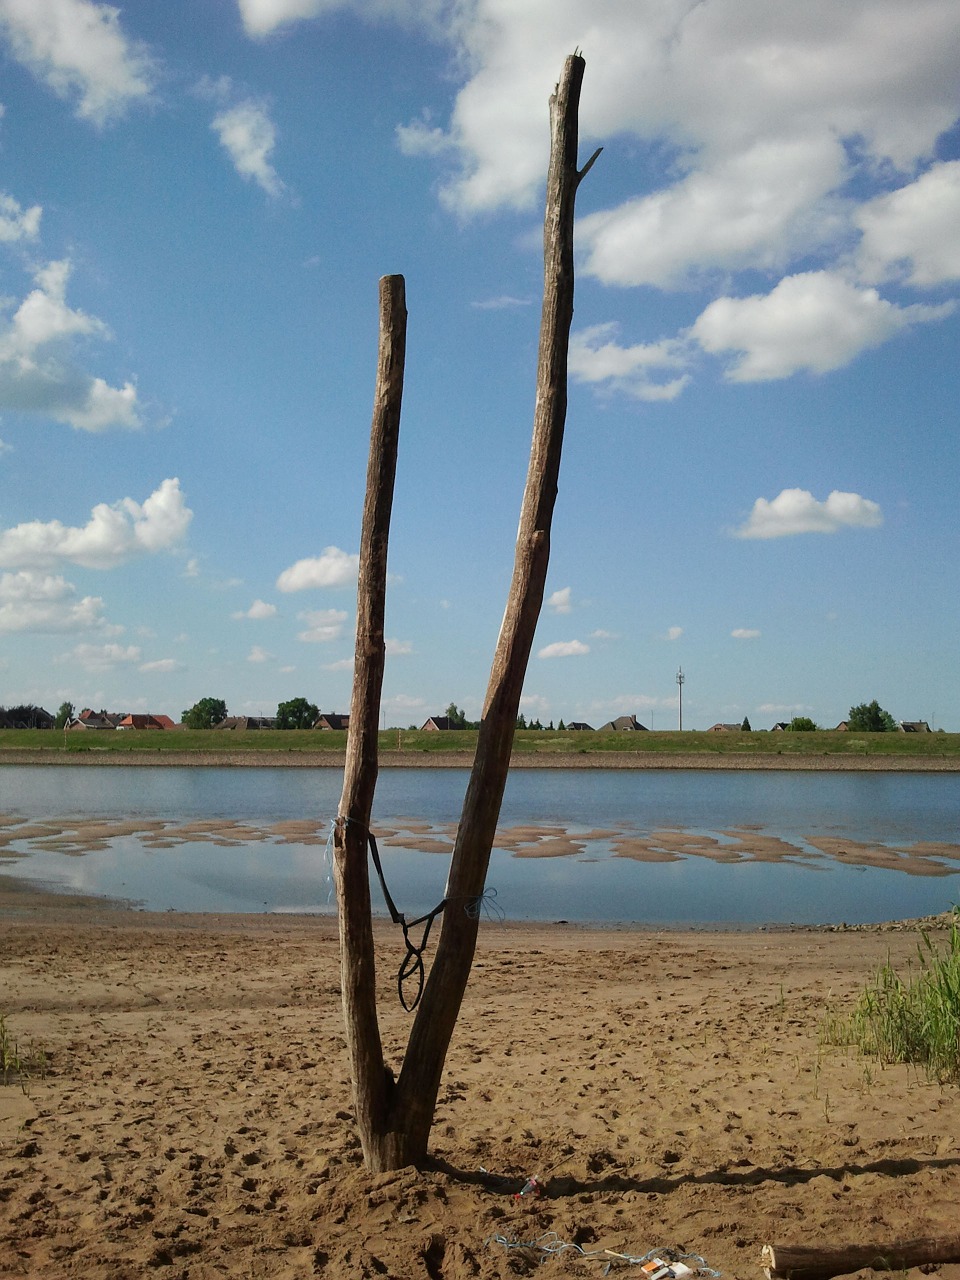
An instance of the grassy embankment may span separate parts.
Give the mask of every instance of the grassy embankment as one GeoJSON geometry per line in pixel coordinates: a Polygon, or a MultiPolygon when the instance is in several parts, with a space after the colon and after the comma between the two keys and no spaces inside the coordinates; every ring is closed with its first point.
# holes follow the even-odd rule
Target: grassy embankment
{"type": "MultiPolygon", "coordinates": [[[[515,737],[514,754],[555,757],[565,755],[643,754],[753,757],[768,756],[799,756],[960,758],[960,734],[850,733],[831,731],[791,733],[755,732],[710,733],[701,731],[620,733],[520,730],[515,737]]],[[[346,733],[333,731],[165,731],[73,732],[18,730],[0,730],[0,763],[5,751],[74,753],[181,752],[241,754],[260,751],[341,755],[345,749],[346,733]]],[[[454,753],[474,754],[477,737],[476,730],[435,733],[393,729],[379,733],[379,746],[382,755],[454,753]]]]}

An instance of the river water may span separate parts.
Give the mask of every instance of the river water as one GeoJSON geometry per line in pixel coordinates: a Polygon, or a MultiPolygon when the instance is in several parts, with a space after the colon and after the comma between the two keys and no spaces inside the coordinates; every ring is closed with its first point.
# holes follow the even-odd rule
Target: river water
{"type": "MultiPolygon", "coordinates": [[[[960,900],[960,774],[582,770],[518,770],[510,775],[501,814],[502,838],[492,856],[487,885],[496,889],[496,905],[511,919],[732,926],[768,923],[860,923],[940,912],[960,900]]],[[[343,780],[339,770],[264,768],[102,768],[9,766],[0,769],[0,871],[67,890],[132,900],[151,910],[230,911],[330,911],[334,910],[327,836],[343,780]]],[[[443,897],[449,849],[467,781],[466,770],[392,768],[381,771],[372,826],[378,833],[391,894],[408,917],[429,909],[443,897]]],[[[382,910],[382,895],[374,879],[373,900],[382,910]]]]}

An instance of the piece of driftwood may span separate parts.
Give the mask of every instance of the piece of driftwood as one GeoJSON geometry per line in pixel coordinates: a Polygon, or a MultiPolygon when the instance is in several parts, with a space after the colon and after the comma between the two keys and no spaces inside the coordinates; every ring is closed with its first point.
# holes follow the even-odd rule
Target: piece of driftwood
{"type": "Polygon", "coordinates": [[[827,1280],[863,1269],[878,1271],[898,1271],[925,1264],[960,1262],[960,1232],[955,1234],[876,1244],[840,1246],[836,1247],[764,1245],[761,1252],[761,1264],[769,1280],[827,1280]]]}

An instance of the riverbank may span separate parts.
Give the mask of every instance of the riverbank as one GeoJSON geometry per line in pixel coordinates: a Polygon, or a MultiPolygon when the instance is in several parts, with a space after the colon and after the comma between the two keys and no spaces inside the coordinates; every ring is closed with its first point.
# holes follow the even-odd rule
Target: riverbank
{"type": "MultiPolygon", "coordinates": [[[[960,773],[960,756],[863,755],[754,753],[750,754],[696,752],[672,754],[606,751],[554,753],[514,752],[510,769],[698,770],[859,771],[960,773]]],[[[95,747],[82,750],[39,748],[0,750],[0,765],[51,765],[75,767],[323,768],[344,769],[345,751],[275,750],[195,751],[120,749],[95,747]]],[[[473,762],[473,752],[413,751],[394,750],[380,753],[379,768],[469,769],[473,762]]]]}
{"type": "MultiPolygon", "coordinates": [[[[637,1256],[667,1244],[695,1252],[726,1277],[758,1277],[761,1245],[886,1242],[954,1232],[960,1187],[960,1095],[927,1083],[908,1067],[886,1067],[819,1045],[824,1010],[848,1006],[878,963],[905,965],[917,946],[914,933],[793,931],[722,934],[485,925],[440,1092],[432,1141],[437,1167],[376,1176],[366,1173],[358,1154],[342,1030],[335,921],[289,917],[154,915],[64,899],[27,907],[0,935],[0,1010],[22,1045],[33,1040],[50,1055],[46,1079],[0,1087],[0,1274],[43,1280],[110,1280],[152,1273],[199,1280],[228,1275],[297,1280],[310,1276],[501,1280],[537,1270],[531,1257],[504,1244],[553,1231],[560,1241],[637,1256]],[[543,1198],[513,1197],[531,1174],[547,1188],[543,1198]]],[[[396,1068],[410,1021],[396,1003],[397,930],[375,925],[383,1035],[388,1059],[396,1068]]],[[[569,1253],[550,1264],[567,1275],[596,1276],[606,1264],[569,1253]]],[[[943,1265],[941,1280],[960,1280],[960,1265],[943,1265]]]]}

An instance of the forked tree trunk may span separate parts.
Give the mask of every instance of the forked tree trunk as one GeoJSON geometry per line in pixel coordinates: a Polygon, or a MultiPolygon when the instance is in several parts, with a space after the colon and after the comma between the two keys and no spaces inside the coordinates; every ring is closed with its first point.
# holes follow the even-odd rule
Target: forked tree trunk
{"type": "MultiPolygon", "coordinates": [[[[424,1162],[444,1063],[473,962],[478,926],[477,900],[482,895],[508,770],[523,682],[543,598],[566,411],[567,360],[574,291],[573,244],[574,203],[578,185],[600,152],[577,170],[578,106],[585,62],[576,53],[568,58],[550,104],[551,144],[544,231],[544,287],[533,438],[516,548],[514,574],[487,690],[476,755],[464,803],[446,888],[446,905],[435,958],[415,1018],[398,1080],[385,1072],[375,1006],[373,960],[365,838],[376,771],[376,731],[382,663],[382,593],[374,590],[374,576],[385,578],[386,530],[368,536],[367,520],[390,503],[383,496],[386,480],[373,462],[379,436],[375,411],[361,556],[360,592],[376,594],[381,611],[377,620],[373,598],[358,606],[357,661],[344,792],[336,831],[335,856],[340,906],[344,1005],[360,1135],[367,1168],[378,1171],[424,1162]],[[382,545],[383,561],[365,559],[382,545]],[[376,707],[363,701],[376,693],[376,707]],[[365,758],[372,742],[373,760],[365,758]]],[[[382,323],[380,376],[385,372],[382,323]]],[[[395,407],[399,416],[400,392],[395,386],[395,407]]]]}

